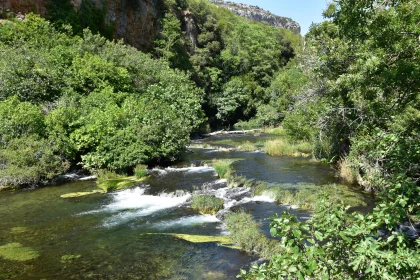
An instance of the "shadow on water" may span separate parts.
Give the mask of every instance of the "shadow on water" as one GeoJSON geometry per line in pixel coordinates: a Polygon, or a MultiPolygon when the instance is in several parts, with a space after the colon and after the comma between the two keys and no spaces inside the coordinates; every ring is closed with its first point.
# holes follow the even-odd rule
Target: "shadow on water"
{"type": "MultiPolygon", "coordinates": [[[[59,186],[53,186],[35,190],[14,192],[0,192],[0,246],[11,243],[19,243],[38,252],[39,258],[22,262],[7,260],[0,257],[0,279],[234,279],[240,268],[247,268],[257,257],[241,251],[220,246],[216,243],[193,243],[176,238],[169,233],[218,236],[225,234],[222,222],[214,216],[200,214],[190,209],[189,205],[192,192],[198,189],[212,189],[216,192],[226,187],[224,181],[219,181],[212,167],[205,166],[205,162],[215,159],[241,158],[232,165],[237,174],[263,181],[292,184],[303,183],[319,184],[338,183],[333,170],[326,164],[313,162],[305,158],[273,158],[262,153],[230,151],[217,151],[209,149],[191,149],[192,153],[186,154],[184,161],[176,166],[167,168],[157,168],[151,171],[152,176],[143,184],[130,189],[108,194],[96,194],[84,197],[69,199],[59,198],[64,193],[90,191],[96,188],[95,182],[76,182],[59,186]]],[[[269,202],[258,202],[249,200],[232,208],[234,210],[240,208],[252,214],[256,220],[261,221],[263,230],[268,234],[270,222],[265,219],[290,207],[269,202]]],[[[262,139],[254,136],[234,137],[235,141],[242,141],[249,138],[256,142],[262,139]]],[[[309,219],[309,212],[292,209],[302,219],[309,219]]]]}

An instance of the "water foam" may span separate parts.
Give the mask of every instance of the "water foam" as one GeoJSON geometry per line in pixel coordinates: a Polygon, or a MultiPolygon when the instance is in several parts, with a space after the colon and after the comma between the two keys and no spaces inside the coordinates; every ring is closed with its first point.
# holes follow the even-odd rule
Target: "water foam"
{"type": "Polygon", "coordinates": [[[104,226],[113,226],[121,224],[137,218],[151,215],[157,212],[181,206],[187,202],[191,198],[191,194],[181,191],[169,194],[165,193],[155,196],[146,194],[147,189],[145,188],[138,187],[136,188],[123,191],[113,194],[113,202],[103,207],[99,212],[107,212],[118,213],[104,220],[104,226]]]}
{"type": "Polygon", "coordinates": [[[175,220],[167,221],[163,221],[155,224],[154,227],[161,229],[166,229],[176,227],[185,227],[193,225],[208,223],[216,223],[221,221],[215,216],[211,215],[195,215],[197,216],[183,217],[175,220]]]}
{"type": "Polygon", "coordinates": [[[204,166],[196,166],[177,168],[169,167],[164,169],[160,169],[156,168],[152,170],[155,171],[162,175],[164,175],[170,172],[177,172],[196,173],[200,173],[213,172],[215,171],[214,168],[206,165],[204,166]]]}

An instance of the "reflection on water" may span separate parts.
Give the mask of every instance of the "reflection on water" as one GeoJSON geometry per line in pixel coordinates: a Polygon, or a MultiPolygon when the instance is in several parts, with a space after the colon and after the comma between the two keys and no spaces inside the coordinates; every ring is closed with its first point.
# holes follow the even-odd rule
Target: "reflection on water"
{"type": "MultiPolygon", "coordinates": [[[[218,180],[213,168],[205,165],[206,160],[229,158],[242,158],[232,165],[238,174],[264,181],[294,184],[302,182],[317,184],[335,183],[334,171],[326,164],[316,163],[304,158],[274,158],[261,153],[253,153],[230,151],[212,151],[205,149],[192,149],[192,153],[186,155],[184,162],[169,168],[157,168],[151,171],[151,178],[142,184],[131,189],[108,194],[96,194],[82,198],[64,199],[59,196],[71,192],[90,191],[96,188],[94,181],[80,182],[26,191],[0,193],[0,246],[14,242],[18,242],[39,252],[41,257],[22,263],[0,259],[0,279],[234,279],[240,268],[247,268],[257,257],[247,253],[223,247],[213,243],[194,244],[171,236],[155,233],[175,233],[201,235],[226,235],[222,222],[216,216],[202,215],[190,209],[189,204],[193,192],[197,190],[209,192],[225,200],[225,208],[234,210],[240,208],[250,213],[261,222],[264,230],[268,234],[269,221],[264,219],[290,208],[275,204],[270,198],[264,197],[251,198],[248,190],[239,188],[234,190],[226,188],[226,181],[218,180]],[[81,256],[76,258],[61,258],[66,255],[81,256]]],[[[234,141],[260,141],[262,138],[234,137],[234,141]]],[[[310,217],[307,211],[291,210],[302,219],[310,217]]]]}

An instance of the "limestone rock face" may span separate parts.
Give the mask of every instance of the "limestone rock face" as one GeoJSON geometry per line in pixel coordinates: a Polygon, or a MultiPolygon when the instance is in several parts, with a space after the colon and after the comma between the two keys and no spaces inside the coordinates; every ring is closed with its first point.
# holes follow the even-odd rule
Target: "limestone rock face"
{"type": "Polygon", "coordinates": [[[195,51],[197,47],[197,39],[199,32],[196,24],[194,20],[194,19],[189,11],[186,11],[182,12],[181,20],[183,24],[181,29],[185,30],[187,37],[188,38],[190,42],[190,46],[188,47],[188,51],[191,53],[195,52],[195,51]]]}
{"type": "Polygon", "coordinates": [[[0,0],[0,13],[4,16],[2,17],[6,17],[8,12],[16,13],[20,13],[24,14],[32,12],[35,13],[40,14],[45,17],[46,11],[46,1],[44,0],[0,0]]]}
{"type": "MultiPolygon", "coordinates": [[[[149,50],[153,47],[153,43],[158,27],[157,21],[159,16],[158,5],[159,0],[90,0],[99,8],[104,9],[105,13],[105,23],[113,27],[114,33],[113,35],[114,39],[123,39],[125,43],[129,44],[141,50],[145,51],[149,50]]],[[[0,0],[0,12],[5,18],[8,12],[25,14],[31,12],[37,13],[44,17],[47,16],[47,0],[0,0]]],[[[83,0],[69,0],[76,10],[78,10],[83,0]]]]}
{"type": "Polygon", "coordinates": [[[153,46],[155,35],[158,29],[158,23],[157,23],[159,15],[157,9],[159,0],[110,0],[106,1],[100,0],[94,0],[96,6],[102,8],[105,2],[106,17],[105,18],[106,24],[114,26],[114,39],[123,39],[125,43],[129,44],[141,50],[150,50],[153,46]]]}
{"type": "Polygon", "coordinates": [[[289,18],[279,16],[275,15],[268,11],[262,9],[257,6],[248,5],[244,4],[238,4],[233,2],[220,0],[208,0],[218,6],[226,8],[238,15],[244,17],[257,21],[262,22],[266,22],[275,27],[282,27],[290,30],[296,33],[300,33],[301,29],[298,23],[289,18]]]}

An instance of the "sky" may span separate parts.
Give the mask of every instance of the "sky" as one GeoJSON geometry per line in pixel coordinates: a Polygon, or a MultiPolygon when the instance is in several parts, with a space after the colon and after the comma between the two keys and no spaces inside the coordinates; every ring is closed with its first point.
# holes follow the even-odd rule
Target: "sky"
{"type": "Polygon", "coordinates": [[[267,10],[276,15],[281,16],[288,17],[299,23],[301,27],[301,34],[304,35],[306,34],[312,22],[317,23],[323,21],[322,12],[327,6],[330,0],[228,0],[232,2],[240,3],[257,6],[263,9],[267,10]]]}

